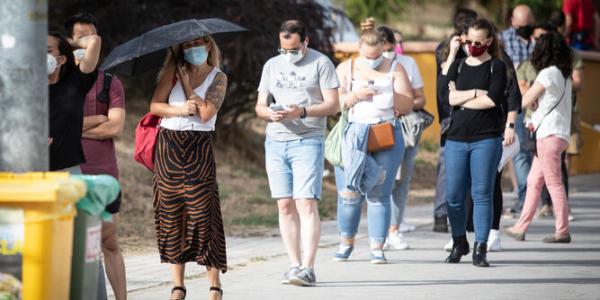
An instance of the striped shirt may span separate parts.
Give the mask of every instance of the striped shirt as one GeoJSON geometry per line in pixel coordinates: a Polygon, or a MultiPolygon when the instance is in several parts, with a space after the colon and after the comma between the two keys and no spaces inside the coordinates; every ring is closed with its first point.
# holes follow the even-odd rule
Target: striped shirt
{"type": "Polygon", "coordinates": [[[500,37],[503,43],[505,50],[511,59],[514,65],[516,66],[522,62],[529,58],[533,51],[535,43],[531,41],[526,42],[516,34],[516,31],[514,27],[508,29],[501,32],[500,37]]]}

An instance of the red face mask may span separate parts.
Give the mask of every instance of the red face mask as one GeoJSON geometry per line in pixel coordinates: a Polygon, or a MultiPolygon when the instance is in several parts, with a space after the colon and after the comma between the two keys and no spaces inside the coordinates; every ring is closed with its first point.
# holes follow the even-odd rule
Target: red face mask
{"type": "Polygon", "coordinates": [[[486,52],[489,47],[489,46],[486,45],[476,46],[473,44],[469,44],[468,47],[470,55],[474,57],[478,57],[482,55],[486,52]]]}

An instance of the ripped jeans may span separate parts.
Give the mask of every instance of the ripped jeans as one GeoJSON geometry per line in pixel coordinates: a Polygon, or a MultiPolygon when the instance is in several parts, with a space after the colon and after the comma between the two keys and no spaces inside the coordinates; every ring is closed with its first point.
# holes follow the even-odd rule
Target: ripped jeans
{"type": "Polygon", "coordinates": [[[368,227],[368,233],[370,238],[371,244],[383,244],[388,234],[388,229],[390,225],[391,211],[391,200],[390,200],[393,184],[404,153],[404,144],[400,126],[395,127],[395,146],[391,149],[371,154],[374,158],[378,165],[385,169],[386,176],[384,182],[376,186],[366,195],[359,195],[353,198],[344,198],[340,196],[339,192],[344,190],[345,185],[344,178],[344,171],[339,167],[335,167],[335,173],[336,185],[338,192],[337,218],[339,233],[342,238],[353,238],[357,233],[360,221],[362,204],[366,198],[368,205],[367,215],[368,227]]]}

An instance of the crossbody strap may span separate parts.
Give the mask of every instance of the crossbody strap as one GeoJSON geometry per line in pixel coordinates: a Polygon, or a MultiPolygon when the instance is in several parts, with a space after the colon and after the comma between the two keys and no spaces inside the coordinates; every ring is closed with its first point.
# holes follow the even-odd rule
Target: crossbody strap
{"type": "Polygon", "coordinates": [[[540,127],[542,122],[545,118],[547,116],[560,104],[566,92],[567,80],[568,80],[565,76],[565,82],[563,92],[558,102],[543,116],[538,125],[534,131],[535,133],[540,127]]]}

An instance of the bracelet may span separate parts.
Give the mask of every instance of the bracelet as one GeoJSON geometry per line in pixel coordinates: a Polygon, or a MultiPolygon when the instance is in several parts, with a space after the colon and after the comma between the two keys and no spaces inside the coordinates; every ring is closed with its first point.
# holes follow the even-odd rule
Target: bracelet
{"type": "Polygon", "coordinates": [[[515,123],[509,122],[510,123],[506,123],[506,128],[509,128],[514,129],[515,127],[515,123]]]}

